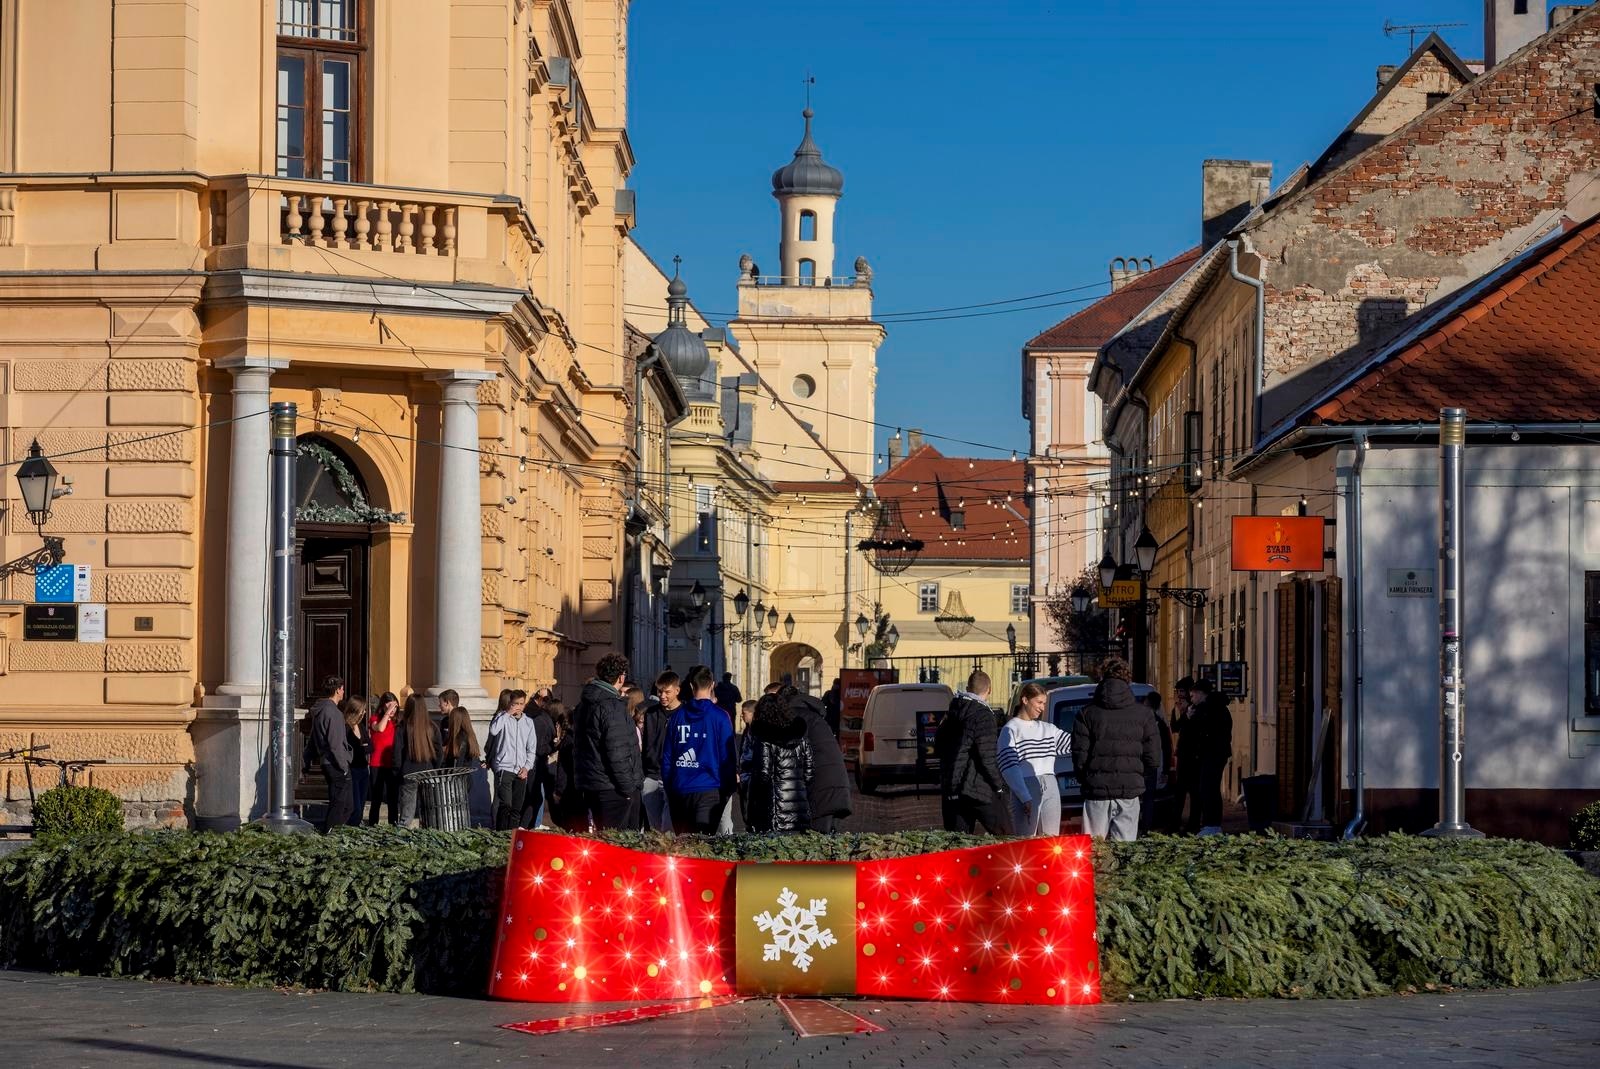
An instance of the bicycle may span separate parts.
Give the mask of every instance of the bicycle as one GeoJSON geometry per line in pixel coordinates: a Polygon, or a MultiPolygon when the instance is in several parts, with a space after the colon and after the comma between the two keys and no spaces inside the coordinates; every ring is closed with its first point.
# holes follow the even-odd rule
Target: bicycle
{"type": "Polygon", "coordinates": [[[108,759],[58,759],[37,756],[42,752],[50,749],[49,743],[0,751],[0,763],[21,761],[24,766],[31,808],[35,802],[35,791],[31,771],[34,766],[56,766],[59,775],[58,786],[75,786],[78,775],[86,771],[89,766],[109,763],[108,759]]]}

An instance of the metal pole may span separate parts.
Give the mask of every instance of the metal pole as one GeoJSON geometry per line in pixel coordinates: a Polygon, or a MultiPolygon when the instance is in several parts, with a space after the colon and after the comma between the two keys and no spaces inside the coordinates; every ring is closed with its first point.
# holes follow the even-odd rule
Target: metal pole
{"type": "Polygon", "coordinates": [[[1139,571],[1139,599],[1135,607],[1134,647],[1131,667],[1136,682],[1148,683],[1148,651],[1147,578],[1144,572],[1139,571]]]}
{"type": "Polygon", "coordinates": [[[1439,823],[1423,834],[1437,837],[1474,838],[1483,836],[1466,822],[1464,794],[1464,681],[1462,673],[1461,548],[1461,512],[1464,496],[1464,452],[1466,417],[1465,409],[1441,408],[1439,433],[1440,487],[1440,531],[1438,587],[1440,651],[1440,748],[1439,823]]]}
{"type": "Polygon", "coordinates": [[[271,553],[270,572],[271,594],[271,658],[269,688],[271,717],[268,779],[269,809],[258,823],[270,831],[288,834],[315,834],[315,827],[300,818],[292,808],[294,777],[292,754],[294,664],[292,653],[291,619],[293,591],[295,470],[297,460],[296,439],[297,406],[291,402],[273,402],[270,407],[271,433],[271,553]]]}

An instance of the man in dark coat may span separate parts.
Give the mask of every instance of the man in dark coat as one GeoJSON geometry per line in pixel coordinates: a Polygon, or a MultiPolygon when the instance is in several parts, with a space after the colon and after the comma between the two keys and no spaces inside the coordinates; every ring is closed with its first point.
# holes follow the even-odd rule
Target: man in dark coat
{"type": "Polygon", "coordinates": [[[345,683],[340,677],[331,676],[323,681],[322,695],[308,712],[312,724],[309,743],[318,757],[327,781],[328,793],[327,820],[323,831],[347,824],[353,811],[354,801],[351,768],[353,753],[340,705],[345,695],[345,683]]]}
{"type": "Polygon", "coordinates": [[[1227,697],[1216,692],[1213,683],[1206,678],[1194,681],[1190,692],[1191,708],[1187,724],[1181,736],[1194,775],[1191,786],[1199,805],[1200,835],[1221,834],[1222,805],[1222,780],[1225,769],[1231,758],[1232,720],[1227,697]]]}
{"type": "Polygon", "coordinates": [[[835,678],[829,690],[823,697],[823,706],[826,720],[830,729],[837,739],[840,732],[842,705],[842,683],[840,678],[835,678]]]}
{"type": "Polygon", "coordinates": [[[935,750],[940,768],[943,818],[946,831],[972,833],[979,823],[989,835],[1010,834],[1003,779],[997,767],[995,716],[988,703],[992,683],[985,672],[975,670],[969,675],[966,690],[956,694],[935,735],[935,750]]]}
{"type": "Polygon", "coordinates": [[[592,823],[597,830],[637,830],[640,824],[640,792],[643,781],[642,755],[637,732],[627,712],[622,687],[629,667],[626,657],[610,653],[598,661],[595,678],[586,683],[574,712],[575,766],[578,787],[592,823]]]}
{"type": "Polygon", "coordinates": [[[812,778],[808,785],[811,817],[811,830],[823,834],[832,834],[836,829],[837,821],[851,815],[851,795],[843,753],[833,732],[828,726],[824,708],[819,700],[786,685],[780,692],[793,712],[805,722],[806,734],[812,753],[812,778]]]}
{"type": "Polygon", "coordinates": [[[713,698],[716,705],[724,710],[729,716],[731,721],[737,721],[740,704],[744,699],[738,686],[733,682],[733,676],[731,672],[724,672],[719,682],[714,685],[713,698]]]}
{"type": "Polygon", "coordinates": [[[1149,776],[1155,773],[1162,758],[1159,733],[1149,707],[1135,698],[1130,684],[1131,672],[1125,660],[1114,656],[1103,663],[1101,680],[1090,705],[1081,711],[1073,723],[1071,752],[1083,799],[1083,828],[1091,837],[1133,842],[1138,836],[1140,801],[1149,776]]]}

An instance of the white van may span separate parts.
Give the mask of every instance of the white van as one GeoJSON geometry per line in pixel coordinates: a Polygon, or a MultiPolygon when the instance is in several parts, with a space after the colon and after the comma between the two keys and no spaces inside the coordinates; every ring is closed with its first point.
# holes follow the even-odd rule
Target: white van
{"type": "Polygon", "coordinates": [[[933,734],[940,720],[949,709],[953,696],[951,688],[942,684],[885,684],[874,688],[869,694],[862,719],[860,751],[857,769],[859,787],[863,793],[872,793],[883,782],[938,782],[938,762],[932,751],[933,734]]]}

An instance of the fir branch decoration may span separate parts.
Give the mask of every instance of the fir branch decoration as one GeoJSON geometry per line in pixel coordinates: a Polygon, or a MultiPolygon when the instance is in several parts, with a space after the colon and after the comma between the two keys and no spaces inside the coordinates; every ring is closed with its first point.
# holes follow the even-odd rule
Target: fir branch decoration
{"type": "MultiPolygon", "coordinates": [[[[1349,843],[1325,843],[1252,836],[1199,839],[1155,836],[1132,844],[1098,844],[1095,855],[1102,984],[1107,998],[1238,997],[1344,998],[1445,987],[1519,986],[1600,977],[1600,884],[1555,850],[1515,841],[1453,842],[1393,836],[1349,843]]],[[[249,829],[229,834],[177,832],[106,834],[44,841],[0,860],[0,964],[102,975],[331,989],[482,993],[510,837],[507,833],[410,831],[383,827],[340,829],[325,837],[277,837],[249,829]]],[[[991,840],[934,831],[888,835],[671,837],[648,833],[606,834],[604,840],[639,849],[729,860],[869,860],[978,845],[991,840]]]]}

